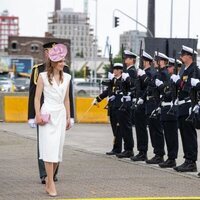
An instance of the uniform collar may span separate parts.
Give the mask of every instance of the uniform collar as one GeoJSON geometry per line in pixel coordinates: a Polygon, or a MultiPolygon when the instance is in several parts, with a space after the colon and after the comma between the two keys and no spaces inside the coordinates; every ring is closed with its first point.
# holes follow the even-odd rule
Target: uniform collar
{"type": "Polygon", "coordinates": [[[131,65],[127,67],[127,70],[135,66],[133,65],[131,65]]]}

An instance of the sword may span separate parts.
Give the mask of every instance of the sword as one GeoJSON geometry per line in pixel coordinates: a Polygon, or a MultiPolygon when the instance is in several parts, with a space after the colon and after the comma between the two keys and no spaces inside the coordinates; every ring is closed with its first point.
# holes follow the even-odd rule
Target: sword
{"type": "MultiPolygon", "coordinates": [[[[90,106],[83,114],[77,122],[78,123],[83,119],[85,115],[89,112],[94,105],[92,103],[90,106]]],[[[98,105],[97,107],[99,107],[98,105]]]]}

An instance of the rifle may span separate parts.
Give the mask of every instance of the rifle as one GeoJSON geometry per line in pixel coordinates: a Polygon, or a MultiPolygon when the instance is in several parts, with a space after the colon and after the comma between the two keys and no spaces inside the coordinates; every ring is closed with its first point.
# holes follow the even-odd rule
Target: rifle
{"type": "MultiPolygon", "coordinates": [[[[109,53],[109,58],[110,66],[108,72],[109,74],[109,72],[112,73],[113,73],[113,64],[112,53],[112,49],[110,44],[109,53]]],[[[110,80],[104,80],[100,83],[104,86],[109,86],[110,82],[110,80]]]]}
{"type": "MultiPolygon", "coordinates": [[[[121,88],[123,95],[123,96],[127,96],[128,92],[128,89],[125,81],[123,79],[121,82],[121,88]]],[[[124,48],[122,43],[121,52],[121,56],[123,64],[123,70],[124,72],[126,68],[124,60],[124,48]]],[[[126,99],[123,99],[123,102],[119,109],[120,110],[125,110],[126,106],[125,108],[126,103],[126,99]]]]}
{"type": "Polygon", "coordinates": [[[113,73],[112,72],[113,70],[113,66],[112,55],[112,49],[110,44],[109,53],[109,59],[110,65],[109,72],[113,73]]]}
{"type": "MultiPolygon", "coordinates": [[[[156,119],[159,113],[160,113],[160,109],[162,101],[162,97],[161,97],[160,101],[159,101],[157,106],[152,112],[149,118],[151,118],[156,119]]],[[[157,49],[156,54],[156,58],[157,56],[156,61],[156,62],[158,66],[158,72],[160,69],[160,63],[159,52],[157,49]]]]}
{"type": "Polygon", "coordinates": [[[139,68],[143,69],[143,62],[142,58],[143,54],[142,43],[142,39],[140,42],[140,50],[139,55],[140,57],[139,68]]]}
{"type": "MultiPolygon", "coordinates": [[[[141,83],[139,78],[136,78],[134,86],[135,84],[135,86],[136,87],[132,88],[132,92],[134,88],[135,92],[136,100],[137,101],[133,102],[132,103],[131,109],[133,110],[137,108],[137,102],[139,98],[137,97],[140,97],[141,83]]],[[[143,52],[142,45],[142,41],[141,39],[140,43],[139,58],[140,56],[139,68],[142,69],[143,69],[143,62],[142,58],[143,52]]]]}
{"type": "MultiPolygon", "coordinates": [[[[168,115],[175,116],[176,114],[176,112],[175,105],[176,107],[175,103],[178,98],[178,88],[174,82],[172,80],[171,82],[172,94],[172,98],[173,104],[167,113],[168,115]]],[[[173,51],[173,56],[175,60],[174,67],[174,74],[177,75],[178,73],[178,67],[176,55],[176,50],[173,51]]]]}
{"type": "Polygon", "coordinates": [[[122,43],[121,48],[121,57],[123,65],[123,71],[126,71],[126,67],[125,63],[124,59],[125,61],[124,51],[124,47],[122,43]]]}
{"type": "MultiPolygon", "coordinates": [[[[112,49],[110,44],[109,53],[109,58],[110,66],[108,72],[109,73],[113,73],[113,64],[112,53],[112,49]]],[[[104,80],[100,83],[104,86],[110,87],[110,82],[111,84],[110,80],[106,79],[108,80],[104,80]]],[[[104,108],[104,109],[108,109],[108,103],[104,108]]]]}

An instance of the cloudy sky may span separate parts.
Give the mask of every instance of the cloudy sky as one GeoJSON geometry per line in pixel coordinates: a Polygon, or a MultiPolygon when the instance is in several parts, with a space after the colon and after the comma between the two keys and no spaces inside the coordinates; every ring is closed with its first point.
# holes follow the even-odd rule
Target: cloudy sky
{"type": "MultiPolygon", "coordinates": [[[[95,21],[96,13],[95,15],[96,1],[98,2],[97,22],[97,29],[98,43],[103,53],[107,36],[109,36],[109,40],[115,55],[119,49],[119,35],[126,31],[136,29],[136,23],[128,18],[117,12],[114,13],[120,18],[120,26],[116,28],[112,28],[113,12],[116,8],[124,12],[132,18],[136,18],[136,4],[137,0],[88,0],[89,5],[88,10],[91,24],[95,29],[95,21]]],[[[6,9],[8,10],[10,15],[19,16],[20,28],[20,36],[43,36],[47,29],[48,14],[54,10],[54,0],[1,0],[0,12],[6,9]]],[[[190,37],[197,38],[200,34],[200,27],[199,23],[200,19],[200,11],[199,13],[200,4],[200,0],[173,0],[174,4],[172,37],[179,37],[188,38],[188,3],[191,2],[190,27],[190,37]]],[[[171,4],[171,0],[156,0],[156,32],[155,30],[156,37],[170,37],[170,26],[171,4]]],[[[138,21],[146,26],[147,26],[147,6],[148,0],[138,0],[138,21]]],[[[83,4],[84,0],[61,0],[61,8],[72,8],[76,11],[83,12],[83,4]]],[[[145,32],[145,29],[138,25],[138,29],[145,32]]],[[[197,47],[200,47],[199,43],[197,47]]]]}

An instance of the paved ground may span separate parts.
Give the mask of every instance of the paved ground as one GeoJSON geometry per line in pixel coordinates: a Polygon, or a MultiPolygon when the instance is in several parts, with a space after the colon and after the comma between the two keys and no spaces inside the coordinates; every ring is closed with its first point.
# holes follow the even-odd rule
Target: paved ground
{"type": "MultiPolygon", "coordinates": [[[[56,183],[58,192],[58,199],[67,198],[65,199],[76,198],[82,199],[85,198],[110,197],[139,197],[186,196],[193,196],[200,197],[200,180],[195,173],[178,173],[170,169],[161,169],[155,165],[151,166],[145,164],[144,162],[134,163],[127,159],[121,160],[113,156],[106,156],[105,152],[110,149],[112,141],[112,134],[109,124],[77,124],[67,133],[64,151],[64,160],[60,166],[59,175],[59,182],[56,183]]],[[[1,179],[0,184],[0,199],[22,199],[26,200],[33,199],[50,199],[44,191],[44,186],[39,183],[36,153],[36,130],[29,128],[27,124],[21,123],[0,123],[0,175],[1,179]]],[[[178,163],[183,162],[181,144],[180,147],[178,163]]],[[[152,154],[152,150],[150,145],[149,158],[152,154]]]]}

